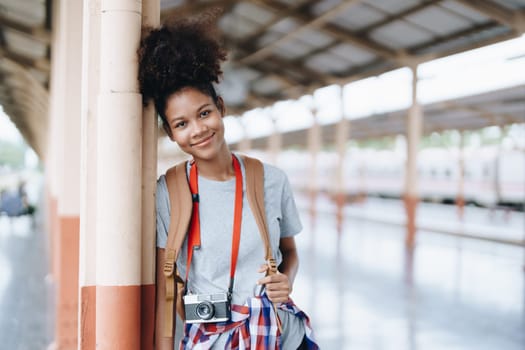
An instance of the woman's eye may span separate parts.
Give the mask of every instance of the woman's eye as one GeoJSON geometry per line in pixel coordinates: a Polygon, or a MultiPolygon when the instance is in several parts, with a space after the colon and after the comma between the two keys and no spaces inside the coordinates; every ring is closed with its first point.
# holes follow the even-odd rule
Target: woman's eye
{"type": "Polygon", "coordinates": [[[175,128],[180,128],[186,126],[186,122],[184,121],[180,121],[182,122],[179,122],[175,124],[175,128]]]}
{"type": "Polygon", "coordinates": [[[201,117],[205,117],[209,115],[210,113],[210,111],[208,110],[203,111],[201,113],[201,117]]]}

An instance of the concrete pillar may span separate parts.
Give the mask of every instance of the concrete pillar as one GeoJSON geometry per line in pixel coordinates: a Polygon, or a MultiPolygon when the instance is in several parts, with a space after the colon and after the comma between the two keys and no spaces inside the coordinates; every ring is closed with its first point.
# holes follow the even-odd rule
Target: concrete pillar
{"type": "Polygon", "coordinates": [[[319,190],[318,167],[318,155],[321,149],[322,142],[321,129],[317,119],[317,110],[314,106],[312,109],[313,124],[308,131],[307,139],[308,145],[307,145],[310,155],[311,162],[310,167],[309,181],[310,215],[312,222],[315,222],[317,207],[317,199],[319,190]]]}
{"type": "Polygon", "coordinates": [[[417,100],[417,65],[411,68],[413,73],[412,94],[412,106],[410,107],[407,122],[407,157],[405,177],[405,190],[404,201],[407,219],[406,224],[407,231],[406,236],[406,243],[407,247],[411,248],[415,246],[416,223],[416,211],[418,200],[418,185],[417,160],[418,150],[422,132],[422,109],[417,100]]]}
{"type": "Polygon", "coordinates": [[[120,349],[139,350],[141,346],[141,322],[142,240],[142,129],[142,103],[138,88],[137,74],[138,66],[136,51],[140,40],[142,16],[142,5],[140,1],[126,0],[101,0],[100,33],[100,88],[98,97],[97,149],[96,234],[96,336],[97,349],[120,349]]]}
{"type": "Polygon", "coordinates": [[[344,219],[344,206],[346,202],[346,181],[352,181],[351,179],[345,178],[344,168],[346,153],[347,142],[349,138],[350,126],[350,120],[344,117],[344,105],[343,90],[341,87],[341,118],[336,127],[336,149],[338,156],[336,186],[336,223],[338,232],[341,233],[344,219]]]}
{"type": "Polygon", "coordinates": [[[456,201],[457,208],[457,212],[459,220],[463,220],[464,218],[465,194],[464,196],[464,176],[465,172],[464,149],[464,136],[463,132],[459,132],[460,137],[459,141],[458,154],[458,191],[456,201]]]}
{"type": "Polygon", "coordinates": [[[240,123],[243,129],[243,136],[242,138],[239,142],[238,150],[242,153],[247,153],[251,150],[252,144],[251,138],[248,136],[247,132],[247,128],[245,124],[244,120],[241,116],[240,123]]]}
{"type": "Polygon", "coordinates": [[[58,206],[59,186],[62,182],[62,174],[60,170],[60,155],[61,145],[59,141],[63,124],[62,120],[64,113],[63,93],[65,84],[65,56],[66,50],[65,46],[66,30],[64,29],[66,25],[65,8],[65,1],[55,0],[53,6],[53,19],[52,50],[53,54],[51,58],[50,85],[49,120],[49,132],[46,161],[46,174],[48,210],[48,226],[50,249],[50,257],[51,271],[54,283],[58,283],[58,268],[59,256],[57,252],[58,246],[58,206]]]}
{"type": "Polygon", "coordinates": [[[100,68],[99,64],[100,46],[100,0],[86,0],[84,4],[82,74],[81,133],[81,201],[80,234],[79,265],[80,306],[79,311],[80,326],[78,327],[79,339],[79,349],[86,350],[94,350],[96,346],[96,233],[97,215],[96,210],[97,198],[91,194],[96,193],[97,185],[97,116],[98,108],[97,101],[100,79],[99,74],[100,68]]]}
{"type": "MultiPolygon", "coordinates": [[[[157,146],[158,134],[157,117],[153,102],[151,102],[143,109],[142,126],[142,140],[143,144],[142,151],[142,243],[141,302],[141,345],[140,349],[145,350],[153,349],[154,341],[155,307],[155,284],[156,222],[155,199],[157,172],[157,146]]],[[[160,0],[142,0],[142,26],[157,27],[160,23],[160,0]]]]}
{"type": "Polygon", "coordinates": [[[274,128],[272,134],[268,138],[268,144],[269,162],[274,165],[278,164],[277,163],[277,159],[278,155],[281,151],[282,147],[282,135],[277,127],[277,118],[273,115],[274,111],[273,108],[271,112],[272,114],[272,120],[274,128]]]}
{"type": "Polygon", "coordinates": [[[246,154],[247,153],[251,150],[251,140],[249,137],[245,136],[239,141],[239,143],[238,148],[239,152],[246,154]]]}
{"type": "Polygon", "coordinates": [[[54,1],[54,21],[52,71],[50,91],[50,135],[48,147],[47,175],[49,190],[49,196],[51,256],[52,270],[56,301],[55,349],[77,349],[78,265],[80,199],[80,89],[81,59],[80,55],[82,42],[81,32],[82,24],[82,2],[54,1]]]}

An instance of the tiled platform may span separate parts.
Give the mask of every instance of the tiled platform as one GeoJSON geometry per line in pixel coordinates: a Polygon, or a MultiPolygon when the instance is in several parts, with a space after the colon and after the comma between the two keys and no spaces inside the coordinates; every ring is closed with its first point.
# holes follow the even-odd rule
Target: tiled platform
{"type": "Polygon", "coordinates": [[[11,350],[44,350],[52,341],[54,313],[52,284],[49,276],[49,265],[48,242],[38,218],[34,221],[30,217],[8,218],[4,216],[0,218],[0,349],[11,350]]]}
{"type": "MultiPolygon", "coordinates": [[[[405,229],[394,221],[400,221],[403,210],[400,203],[373,202],[346,208],[347,213],[342,232],[337,232],[332,209],[328,203],[318,205],[319,211],[314,221],[306,214],[306,202],[300,202],[306,229],[297,239],[302,263],[294,294],[295,301],[311,314],[322,349],[377,350],[387,349],[400,350],[438,350],[442,349],[511,350],[525,349],[525,281],[524,276],[525,252],[523,247],[455,237],[422,230],[418,232],[416,249],[410,254],[403,245],[405,229]]],[[[456,223],[455,208],[426,205],[421,208],[419,221],[432,228],[443,224],[476,232],[476,227],[484,227],[483,234],[498,234],[518,240],[522,239],[525,217],[523,213],[513,213],[507,218],[491,216],[488,211],[468,208],[464,223],[456,223]]]]}
{"type": "MultiPolygon", "coordinates": [[[[403,211],[398,203],[373,201],[346,209],[346,218],[342,232],[337,233],[332,206],[319,200],[319,211],[315,220],[310,219],[306,204],[298,198],[305,229],[297,239],[301,261],[300,272],[295,285],[294,299],[311,317],[322,349],[375,350],[501,350],[525,350],[525,282],[524,275],[525,253],[522,247],[461,238],[425,231],[419,232],[416,249],[412,254],[406,252],[403,244],[404,229],[398,222],[403,211]]],[[[0,216],[0,349],[19,350],[44,350],[53,338],[53,293],[48,275],[48,244],[38,219],[35,224],[26,218],[11,220],[0,216]]],[[[469,210],[462,225],[474,230],[476,225],[485,227],[492,234],[510,235],[518,240],[525,224],[523,213],[513,213],[509,221],[499,217],[489,217],[487,212],[469,210]]],[[[428,206],[420,210],[420,220],[430,227],[437,222],[454,225],[455,216],[450,208],[428,206]]]]}

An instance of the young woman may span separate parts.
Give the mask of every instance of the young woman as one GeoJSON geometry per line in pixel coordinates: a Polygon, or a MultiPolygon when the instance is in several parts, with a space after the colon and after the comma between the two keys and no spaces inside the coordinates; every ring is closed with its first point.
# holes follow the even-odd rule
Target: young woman
{"type": "MultiPolygon", "coordinates": [[[[225,104],[212,85],[218,82],[222,73],[220,65],[227,55],[213,34],[214,29],[208,16],[199,19],[182,20],[149,32],[142,41],[139,51],[139,81],[145,101],[153,99],[167,135],[194,160],[186,166],[189,175],[192,165],[197,169],[201,242],[200,249],[194,251],[190,265],[187,266],[187,237],[176,262],[180,276],[186,276],[186,269],[190,268],[186,288],[188,295],[221,295],[227,291],[230,280],[231,248],[236,186],[239,174],[244,175],[243,159],[230,151],[224,137],[225,104]]],[[[298,309],[289,298],[298,267],[298,260],[294,237],[302,228],[287,177],[282,171],[264,163],[264,182],[265,208],[273,254],[278,266],[278,274],[265,276],[266,268],[263,251],[263,243],[245,194],[242,198],[242,221],[234,282],[230,300],[232,307],[246,313],[243,320],[223,320],[219,322],[186,323],[180,340],[164,336],[165,278],[163,273],[164,255],[170,219],[170,205],[165,176],[160,177],[157,184],[157,284],[156,349],[192,349],[245,349],[317,349],[306,315],[298,309]],[[251,309],[254,300],[277,304],[277,308],[272,310],[277,316],[279,327],[271,323],[260,326],[251,309]]]]}

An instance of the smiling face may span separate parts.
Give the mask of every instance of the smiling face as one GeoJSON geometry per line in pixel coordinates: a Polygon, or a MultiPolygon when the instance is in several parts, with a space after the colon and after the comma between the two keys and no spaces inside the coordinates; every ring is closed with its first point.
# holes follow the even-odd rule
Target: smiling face
{"type": "Polygon", "coordinates": [[[171,133],[172,140],[176,142],[183,151],[193,156],[194,159],[200,159],[211,160],[222,152],[228,152],[227,146],[224,137],[224,126],[223,119],[224,109],[222,100],[219,96],[217,105],[211,97],[197,89],[189,87],[181,90],[173,94],[167,99],[165,114],[171,133]]]}

